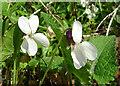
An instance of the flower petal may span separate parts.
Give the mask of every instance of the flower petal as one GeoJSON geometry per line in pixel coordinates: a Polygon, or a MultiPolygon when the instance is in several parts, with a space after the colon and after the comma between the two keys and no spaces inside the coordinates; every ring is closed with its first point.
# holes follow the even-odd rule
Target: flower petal
{"type": "Polygon", "coordinates": [[[94,7],[94,11],[97,12],[98,12],[98,8],[96,7],[94,7]]]}
{"type": "Polygon", "coordinates": [[[35,33],[39,25],[39,19],[37,15],[31,15],[29,21],[30,26],[32,31],[32,34],[35,33]]]}
{"type": "Polygon", "coordinates": [[[85,54],[86,57],[90,60],[95,60],[97,56],[97,51],[96,47],[92,44],[86,41],[82,42],[81,44],[83,48],[83,50],[82,50],[85,54]]]}
{"type": "Polygon", "coordinates": [[[21,46],[21,50],[25,53],[27,52],[28,48],[28,43],[26,39],[24,39],[21,46]]]}
{"type": "Polygon", "coordinates": [[[83,50],[81,46],[81,43],[77,43],[79,44],[76,44],[74,48],[71,52],[71,55],[73,59],[74,65],[76,69],[79,69],[86,64],[87,60],[87,57],[86,59],[85,55],[82,50],[83,50]]]}
{"type": "Polygon", "coordinates": [[[48,39],[44,34],[40,33],[37,33],[33,35],[32,38],[39,43],[45,47],[48,47],[49,45],[49,40],[48,39]]]}
{"type": "Polygon", "coordinates": [[[26,34],[30,34],[31,32],[31,30],[29,26],[29,22],[27,18],[23,16],[21,16],[18,20],[18,25],[22,32],[26,34]]]}
{"type": "Polygon", "coordinates": [[[34,56],[37,52],[37,45],[35,41],[33,39],[29,38],[30,39],[27,39],[28,44],[28,48],[27,53],[28,51],[29,56],[34,56]]]}
{"type": "Polygon", "coordinates": [[[85,12],[86,14],[90,14],[91,12],[91,10],[90,9],[86,9],[85,12]]]}
{"type": "Polygon", "coordinates": [[[75,21],[73,24],[72,31],[72,36],[75,43],[80,43],[82,39],[82,25],[79,21],[75,21]]]}

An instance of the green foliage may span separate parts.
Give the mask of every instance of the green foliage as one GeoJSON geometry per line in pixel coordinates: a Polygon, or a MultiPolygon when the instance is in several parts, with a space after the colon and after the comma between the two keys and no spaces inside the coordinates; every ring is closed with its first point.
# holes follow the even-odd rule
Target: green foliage
{"type": "Polygon", "coordinates": [[[110,79],[111,80],[114,80],[114,76],[116,76],[116,72],[118,68],[117,67],[116,62],[115,64],[116,59],[115,54],[116,56],[115,43],[115,36],[97,36],[99,37],[94,37],[90,39],[90,43],[91,41],[96,47],[98,51],[98,57],[96,61],[94,62],[95,64],[93,65],[94,69],[93,68],[94,72],[93,77],[99,84],[109,84],[110,79]]]}
{"type": "Polygon", "coordinates": [[[120,22],[120,15],[119,14],[115,16],[114,18],[119,24],[120,22]]]}
{"type": "Polygon", "coordinates": [[[27,68],[25,67],[29,64],[20,62],[20,68],[25,69],[23,68],[27,68]]]}
{"type": "MultiPolygon", "coordinates": [[[[57,56],[55,56],[55,57],[50,68],[50,70],[59,69],[63,68],[62,67],[61,65],[63,64],[63,59],[64,61],[63,57],[57,56]]],[[[48,68],[47,67],[51,59],[51,57],[46,57],[42,58],[42,59],[40,63],[40,66],[44,68],[48,68]]]]}
{"type": "Polygon", "coordinates": [[[37,66],[39,61],[35,59],[33,59],[29,61],[29,66],[36,67],[37,66]]]}
{"type": "Polygon", "coordinates": [[[2,58],[3,56],[2,60],[5,60],[7,57],[8,56],[14,53],[13,39],[13,35],[14,29],[16,27],[11,27],[10,30],[6,31],[4,38],[3,36],[2,45],[2,58]]]}

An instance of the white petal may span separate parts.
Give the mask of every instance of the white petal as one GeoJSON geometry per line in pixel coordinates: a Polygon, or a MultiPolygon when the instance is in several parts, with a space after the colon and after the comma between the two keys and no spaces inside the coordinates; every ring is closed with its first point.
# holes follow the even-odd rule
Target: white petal
{"type": "Polygon", "coordinates": [[[27,52],[28,48],[28,43],[26,39],[24,39],[21,46],[21,50],[25,53],[27,52]]]}
{"type": "Polygon", "coordinates": [[[86,14],[90,14],[91,12],[91,10],[90,9],[86,9],[85,12],[86,14]]]}
{"type": "Polygon", "coordinates": [[[72,31],[72,36],[75,43],[80,43],[82,39],[82,25],[79,21],[75,21],[73,24],[72,31]]]}
{"type": "Polygon", "coordinates": [[[28,48],[27,53],[28,51],[29,56],[34,56],[37,52],[37,45],[35,41],[33,39],[29,38],[30,39],[27,39],[28,44],[28,48]]]}
{"type": "Polygon", "coordinates": [[[30,25],[29,27],[29,22],[27,18],[23,16],[21,16],[18,20],[18,25],[22,32],[24,32],[26,34],[30,34],[31,32],[30,25]]]}
{"type": "Polygon", "coordinates": [[[87,5],[84,3],[83,2],[82,7],[85,7],[87,5]]]}
{"type": "Polygon", "coordinates": [[[71,55],[73,59],[74,65],[76,69],[80,69],[83,65],[84,67],[87,61],[87,57],[86,59],[85,55],[82,50],[83,50],[81,46],[81,43],[77,43],[79,44],[76,44],[73,50],[71,51],[71,55]]]}
{"type": "Polygon", "coordinates": [[[92,5],[93,9],[95,6],[93,3],[92,5]]]}
{"type": "Polygon", "coordinates": [[[96,7],[94,7],[94,11],[97,12],[98,10],[98,8],[96,7]]]}
{"type": "Polygon", "coordinates": [[[92,15],[92,17],[95,17],[96,16],[93,12],[92,15]]]}
{"type": "Polygon", "coordinates": [[[92,44],[86,41],[85,41],[81,43],[83,45],[80,47],[84,47],[82,48],[83,50],[82,51],[84,52],[86,57],[90,60],[95,60],[97,56],[97,51],[96,47],[92,44]]]}
{"type": "Polygon", "coordinates": [[[87,16],[89,20],[92,18],[92,14],[90,14],[87,16]]]}
{"type": "Polygon", "coordinates": [[[29,21],[30,26],[32,31],[32,34],[35,33],[39,25],[39,19],[37,15],[31,15],[29,21]]]}
{"type": "Polygon", "coordinates": [[[44,34],[40,33],[37,33],[33,35],[32,38],[39,43],[45,47],[48,47],[49,45],[49,40],[48,39],[44,34]]]}

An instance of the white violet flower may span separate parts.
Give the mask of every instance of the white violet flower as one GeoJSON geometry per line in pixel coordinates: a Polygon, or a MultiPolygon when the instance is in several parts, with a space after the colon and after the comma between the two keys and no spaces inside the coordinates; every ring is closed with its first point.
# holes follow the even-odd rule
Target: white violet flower
{"type": "Polygon", "coordinates": [[[94,18],[96,15],[93,13],[89,13],[91,14],[87,14],[89,15],[87,16],[89,20],[92,18],[94,18]]]}
{"type": "Polygon", "coordinates": [[[98,11],[98,8],[93,4],[92,3],[92,7],[95,13],[96,12],[98,11]]]}
{"type": "Polygon", "coordinates": [[[87,0],[81,0],[81,4],[83,8],[84,7],[89,4],[87,0]]]}
{"type": "Polygon", "coordinates": [[[31,14],[30,19],[25,18],[27,17],[21,16],[18,20],[18,25],[22,32],[26,34],[23,38],[24,38],[24,39],[21,46],[21,50],[25,53],[27,52],[29,56],[34,56],[37,52],[38,49],[37,44],[35,41],[36,41],[45,47],[49,46],[49,41],[47,37],[45,35],[41,33],[35,33],[39,25],[39,19],[37,15],[32,15],[31,14]]]}
{"type": "Polygon", "coordinates": [[[82,25],[79,21],[75,21],[73,24],[72,31],[72,35],[71,39],[72,37],[74,42],[75,43],[71,44],[71,54],[75,68],[78,69],[79,69],[84,66],[85,66],[85,65],[87,61],[87,59],[91,60],[95,60],[97,56],[97,50],[95,46],[89,42],[86,41],[82,42],[82,25]]]}
{"type": "Polygon", "coordinates": [[[87,14],[91,14],[91,10],[90,9],[86,9],[85,12],[87,14]]]}
{"type": "Polygon", "coordinates": [[[89,15],[87,17],[90,21],[91,18],[97,16],[93,13],[92,13],[90,9],[86,9],[85,12],[85,13],[89,15]]]}

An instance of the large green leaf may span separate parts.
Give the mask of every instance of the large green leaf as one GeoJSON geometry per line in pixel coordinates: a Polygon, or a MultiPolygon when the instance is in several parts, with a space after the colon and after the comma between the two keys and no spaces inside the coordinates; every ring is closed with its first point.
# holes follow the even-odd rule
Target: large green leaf
{"type": "Polygon", "coordinates": [[[114,80],[114,76],[116,76],[116,72],[118,68],[117,67],[116,62],[115,64],[116,59],[115,54],[116,56],[115,43],[115,36],[98,36],[100,37],[96,37],[90,38],[90,42],[92,42],[96,47],[98,51],[98,57],[94,65],[95,65],[94,67],[94,71],[93,78],[100,84],[108,84],[110,80],[114,80]]]}
{"type": "Polygon", "coordinates": [[[12,54],[13,54],[14,50],[13,41],[13,36],[14,28],[16,27],[11,27],[10,30],[8,30],[5,34],[5,36],[1,39],[3,39],[2,42],[2,60],[5,60],[7,57],[8,56],[12,54]]]}
{"type": "MultiPolygon", "coordinates": [[[[75,68],[72,61],[71,55],[70,52],[71,54],[70,50],[68,50],[66,49],[67,43],[67,42],[65,35],[61,43],[60,44],[62,53],[64,57],[64,58],[68,71],[72,73],[79,78],[82,84],[89,84],[90,78],[89,77],[90,75],[88,71],[87,70],[88,65],[87,67],[87,65],[79,70],[75,69],[75,68]]],[[[55,33],[58,41],[59,39],[60,41],[60,37],[62,36],[61,30],[60,32],[59,27],[60,25],[55,21],[57,20],[55,20],[50,16],[47,14],[42,12],[41,14],[45,21],[50,27],[51,25],[51,27],[55,33]]]]}

